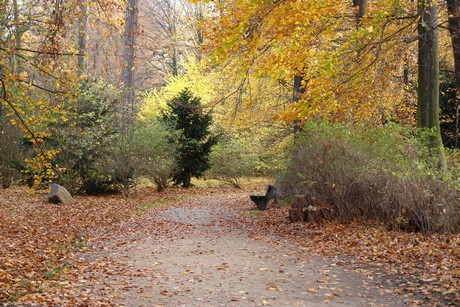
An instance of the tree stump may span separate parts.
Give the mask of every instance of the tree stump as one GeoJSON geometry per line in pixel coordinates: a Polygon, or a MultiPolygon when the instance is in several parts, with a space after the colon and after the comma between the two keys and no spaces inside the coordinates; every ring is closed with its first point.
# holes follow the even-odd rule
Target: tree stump
{"type": "Polygon", "coordinates": [[[316,223],[320,221],[324,218],[323,211],[322,209],[309,205],[304,211],[304,221],[316,223]]]}
{"type": "Polygon", "coordinates": [[[302,222],[304,219],[304,213],[302,209],[303,208],[292,208],[294,209],[289,209],[289,221],[292,222],[302,222]]]}

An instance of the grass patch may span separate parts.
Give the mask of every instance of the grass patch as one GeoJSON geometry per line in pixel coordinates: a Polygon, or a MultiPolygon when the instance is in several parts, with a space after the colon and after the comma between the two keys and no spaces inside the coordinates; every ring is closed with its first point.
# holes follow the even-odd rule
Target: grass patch
{"type": "MultiPolygon", "coordinates": [[[[199,179],[193,178],[191,183],[194,187],[201,188],[217,188],[234,187],[233,183],[224,180],[207,178],[201,178],[199,179]]],[[[241,187],[264,186],[268,184],[272,184],[275,180],[271,178],[259,177],[252,177],[248,178],[239,178],[238,182],[241,187]]]]}
{"type": "Polygon", "coordinates": [[[140,214],[145,212],[153,208],[155,208],[163,206],[168,204],[174,201],[176,199],[172,199],[168,200],[164,200],[152,202],[147,202],[139,204],[134,208],[134,212],[137,214],[140,214]]]}
{"type": "Polygon", "coordinates": [[[202,178],[198,179],[194,178],[196,179],[192,179],[192,184],[194,187],[201,188],[213,188],[226,187],[231,186],[231,184],[227,182],[221,180],[215,179],[204,179],[202,178]]]}
{"type": "Polygon", "coordinates": [[[56,274],[55,270],[51,269],[50,269],[46,271],[43,276],[44,276],[45,279],[49,280],[53,280],[56,275],[56,274]]]}
{"type": "Polygon", "coordinates": [[[76,236],[75,238],[70,241],[70,244],[69,251],[73,252],[77,252],[81,250],[85,245],[85,238],[82,236],[76,236]]]}
{"type": "Polygon", "coordinates": [[[244,213],[247,217],[254,218],[258,218],[260,215],[261,211],[255,208],[253,209],[249,209],[244,211],[244,213]]]}
{"type": "Polygon", "coordinates": [[[11,217],[14,218],[18,216],[18,212],[17,209],[11,209],[9,212],[11,217]]]}

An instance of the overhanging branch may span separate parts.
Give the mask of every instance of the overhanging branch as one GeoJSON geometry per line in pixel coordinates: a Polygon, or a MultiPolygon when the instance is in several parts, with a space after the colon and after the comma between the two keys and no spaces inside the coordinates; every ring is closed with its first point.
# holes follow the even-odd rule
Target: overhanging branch
{"type": "Polygon", "coordinates": [[[8,99],[7,94],[6,87],[5,83],[3,79],[0,79],[1,86],[2,90],[2,95],[1,99],[9,106],[19,120],[21,124],[34,141],[44,159],[48,162],[52,169],[56,172],[56,170],[53,166],[50,159],[47,156],[42,146],[40,141],[36,135],[29,127],[25,121],[21,116],[17,109],[8,99]]]}

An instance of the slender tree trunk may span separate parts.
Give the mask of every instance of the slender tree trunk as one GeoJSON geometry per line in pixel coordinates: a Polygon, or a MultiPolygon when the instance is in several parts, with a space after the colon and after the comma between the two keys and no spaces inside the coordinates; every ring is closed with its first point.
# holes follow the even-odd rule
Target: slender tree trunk
{"type": "Polygon", "coordinates": [[[460,106],[458,102],[460,98],[460,0],[446,0],[448,13],[448,26],[451,37],[453,51],[455,70],[455,80],[457,100],[456,113],[456,127],[457,135],[455,147],[459,146],[457,143],[460,136],[460,129],[459,120],[460,106]]]}
{"type": "Polygon", "coordinates": [[[137,29],[138,5],[138,0],[128,0],[127,7],[125,14],[125,25],[124,44],[123,61],[121,81],[122,89],[121,114],[121,119],[120,124],[122,133],[126,132],[126,129],[133,123],[136,109],[135,102],[135,94],[134,77],[135,67],[134,63],[135,55],[135,41],[137,29]]]}
{"type": "Polygon", "coordinates": [[[87,65],[86,60],[86,43],[87,27],[88,21],[87,2],[84,0],[79,0],[79,4],[78,2],[80,12],[78,20],[78,71],[79,77],[86,72],[87,65]]]}
{"type": "Polygon", "coordinates": [[[196,39],[197,45],[195,49],[195,52],[197,60],[200,61],[202,57],[203,51],[202,53],[201,46],[203,45],[204,41],[204,35],[203,31],[200,26],[200,22],[204,20],[203,13],[203,8],[201,3],[195,3],[194,6],[195,18],[196,20],[194,25],[196,33],[196,39]]]}
{"type": "Polygon", "coordinates": [[[460,0],[446,0],[448,13],[449,17],[448,18],[448,27],[451,37],[453,50],[455,69],[455,82],[457,90],[460,90],[460,0]]]}
{"type": "Polygon", "coordinates": [[[96,41],[93,50],[94,50],[93,55],[93,57],[92,70],[95,75],[97,73],[99,56],[99,43],[100,42],[96,41]]]}
{"type": "MultiPolygon", "coordinates": [[[[305,90],[302,86],[302,82],[303,80],[302,76],[298,75],[296,75],[295,77],[294,75],[293,86],[293,102],[296,103],[300,100],[305,90]]],[[[293,124],[294,135],[297,135],[300,131],[301,127],[300,126],[300,122],[299,120],[295,120],[294,119],[293,124]]]]}
{"type": "Polygon", "coordinates": [[[178,44],[179,46],[177,29],[178,23],[178,14],[176,4],[174,0],[168,2],[168,9],[169,29],[171,42],[170,43],[171,65],[171,72],[173,76],[179,76],[179,53],[178,44]]]}
{"type": "Polygon", "coordinates": [[[437,20],[437,5],[436,1],[428,0],[421,0],[419,3],[418,13],[419,17],[418,28],[419,39],[418,40],[418,103],[417,124],[419,128],[432,128],[434,135],[430,136],[429,145],[432,152],[436,154],[438,161],[438,167],[442,168],[446,168],[446,161],[444,153],[440,131],[439,116],[439,54],[437,20]]]}
{"type": "Polygon", "coordinates": [[[353,6],[356,7],[357,7],[356,18],[356,22],[357,26],[359,26],[361,22],[362,17],[365,15],[366,9],[367,4],[368,0],[353,0],[353,6]]]}
{"type": "Polygon", "coordinates": [[[173,47],[172,45],[171,60],[171,67],[172,71],[171,72],[174,77],[178,76],[179,74],[178,61],[178,57],[176,45],[175,43],[173,47]]]}
{"type": "MultiPolygon", "coordinates": [[[[21,46],[21,42],[22,36],[19,17],[19,13],[18,2],[17,0],[13,0],[13,18],[15,26],[14,32],[15,48],[20,50],[21,46]]],[[[21,71],[19,58],[17,56],[13,56],[12,59],[13,65],[12,70],[14,74],[18,75],[21,71]]]]}
{"type": "Polygon", "coordinates": [[[203,30],[200,28],[199,24],[203,19],[203,10],[201,4],[197,3],[195,5],[195,15],[197,23],[196,26],[196,35],[198,46],[200,47],[202,46],[204,41],[204,37],[203,30]]]}

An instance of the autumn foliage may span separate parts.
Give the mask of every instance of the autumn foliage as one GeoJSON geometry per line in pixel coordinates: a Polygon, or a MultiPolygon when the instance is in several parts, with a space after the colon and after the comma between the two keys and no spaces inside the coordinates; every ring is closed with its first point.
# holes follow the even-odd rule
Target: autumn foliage
{"type": "MultiPolygon", "coordinates": [[[[218,221],[227,227],[245,231],[248,236],[270,240],[281,238],[303,251],[302,260],[314,253],[345,267],[384,278],[401,277],[392,294],[426,296],[415,303],[459,304],[460,163],[458,149],[459,114],[457,85],[447,77],[441,88],[441,118],[445,143],[451,147],[448,166],[440,170],[435,167],[433,149],[424,141],[433,136],[433,130],[414,130],[417,95],[417,27],[419,12],[418,1],[264,0],[186,1],[62,0],[26,1],[0,1],[0,175],[3,188],[0,192],[0,303],[19,303],[100,305],[113,303],[106,296],[90,295],[84,291],[100,281],[86,279],[88,269],[109,276],[108,263],[83,263],[78,256],[92,249],[151,235],[177,238],[173,224],[152,222],[152,216],[165,208],[198,205],[204,200],[227,207],[233,218],[218,221]],[[308,205],[326,207],[331,213],[328,220],[318,224],[288,223],[287,212],[290,202],[299,194],[308,199],[308,205]],[[283,202],[263,212],[252,210],[248,196],[277,176],[283,202]],[[46,183],[55,181],[77,194],[75,203],[64,206],[44,203],[46,183]],[[170,181],[189,187],[193,176],[219,178],[240,188],[197,188],[187,189],[169,188],[170,181]],[[247,188],[242,178],[263,177],[263,181],[247,188]],[[142,186],[149,180],[155,184],[158,191],[142,186]],[[21,182],[39,190],[33,191],[16,186],[21,182]],[[222,136],[218,146],[215,135],[222,136]],[[99,198],[89,195],[107,193],[99,198]]],[[[455,70],[448,30],[443,28],[449,18],[441,4],[439,26],[441,68],[449,72],[455,70]]]]}
{"type": "Polygon", "coordinates": [[[415,5],[398,1],[370,2],[366,9],[365,18],[357,18],[355,9],[350,1],[255,1],[237,0],[216,4],[214,13],[215,17],[204,22],[204,30],[209,40],[204,48],[217,63],[236,61],[260,75],[267,75],[290,82],[295,75],[302,76],[303,97],[279,114],[284,121],[301,120],[312,117],[337,121],[347,121],[381,123],[395,118],[406,121],[413,111],[413,98],[409,83],[414,74],[413,66],[414,58],[411,46],[404,43],[402,38],[411,36],[416,19],[413,13],[416,9],[415,5]]]}

